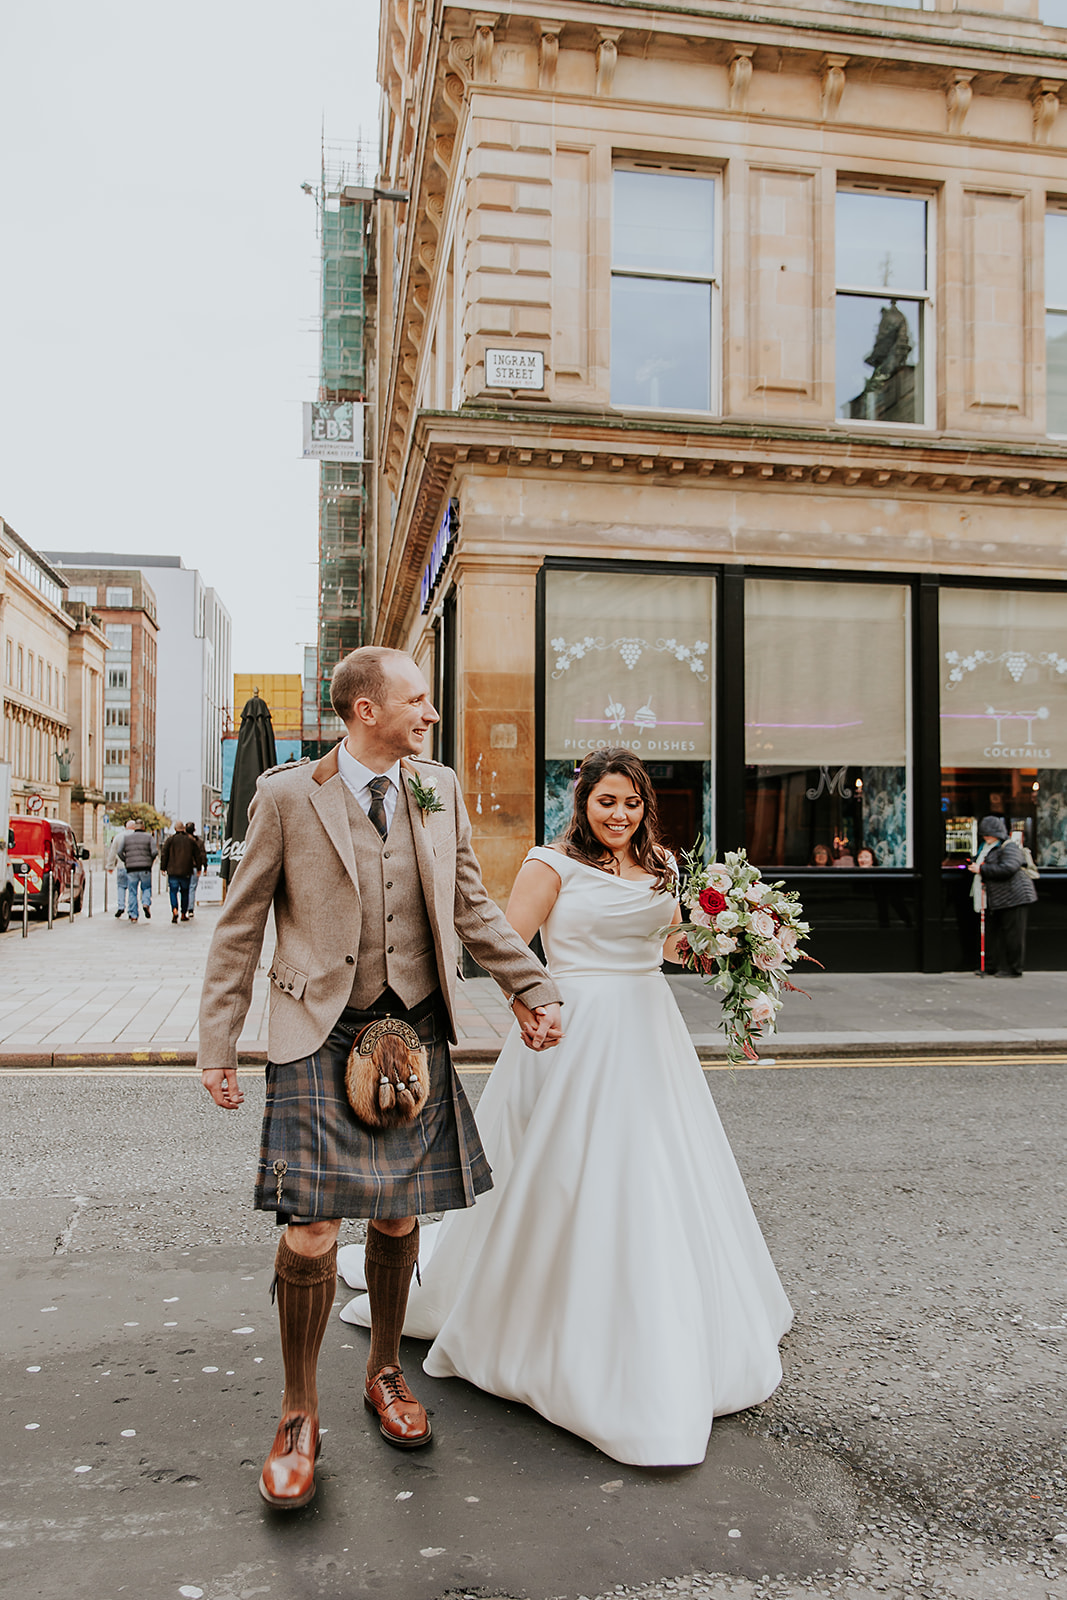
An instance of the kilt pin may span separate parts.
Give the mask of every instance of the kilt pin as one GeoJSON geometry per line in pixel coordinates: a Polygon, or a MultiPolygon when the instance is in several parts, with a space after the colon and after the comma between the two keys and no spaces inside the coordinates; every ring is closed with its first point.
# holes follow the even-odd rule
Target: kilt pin
{"type": "MultiPolygon", "coordinates": [[[[342,777],[339,745],[313,767],[308,760],[263,774],[252,802],[244,854],[230,886],[210,948],[200,1010],[198,1063],[202,1070],[237,1073],[237,1042],[247,1013],[269,912],[274,914],[276,945],[272,960],[265,1106],[253,1204],[294,1227],[355,1217],[384,1222],[469,1206],[493,1183],[473,1116],[448,1051],[456,1039],[456,994],[461,943],[504,990],[534,1008],[560,1000],[555,984],[485,891],[458,782],[451,768],[405,756],[395,774],[396,796],[391,825],[373,823],[342,777]],[[427,1050],[430,1091],[418,1117],[407,1125],[374,1131],[356,1119],[347,1099],[344,1073],[354,1034],[368,1019],[383,1014],[410,1021],[427,1050]],[[411,783],[434,794],[437,808],[423,810],[411,783]]],[[[279,1244],[275,1277],[286,1367],[285,1410],[259,1488],[268,1503],[290,1510],[312,1498],[319,1440],[315,1361],[336,1287],[336,1244],[319,1256],[291,1249],[287,1233],[279,1244]],[[314,1350],[302,1368],[286,1352],[314,1350]]],[[[396,1355],[389,1354],[363,1393],[388,1442],[403,1448],[423,1444],[431,1437],[425,1413],[406,1386],[396,1355]]],[[[418,1220],[410,1234],[398,1235],[368,1227],[367,1263],[381,1286],[382,1324],[400,1328],[418,1243],[418,1220]]]]}

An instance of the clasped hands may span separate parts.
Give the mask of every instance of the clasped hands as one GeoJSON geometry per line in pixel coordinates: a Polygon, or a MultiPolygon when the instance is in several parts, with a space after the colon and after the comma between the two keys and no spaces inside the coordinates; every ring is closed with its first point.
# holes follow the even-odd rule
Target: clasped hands
{"type": "Polygon", "coordinates": [[[558,1002],[530,1009],[517,995],[512,997],[511,1005],[525,1045],[532,1050],[538,1051],[554,1047],[563,1037],[561,1010],[558,1002]]]}

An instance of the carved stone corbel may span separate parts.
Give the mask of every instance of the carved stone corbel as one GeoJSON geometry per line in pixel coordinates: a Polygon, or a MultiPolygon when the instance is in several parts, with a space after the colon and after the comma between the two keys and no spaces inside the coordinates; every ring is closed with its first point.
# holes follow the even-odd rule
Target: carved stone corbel
{"type": "Polygon", "coordinates": [[[821,80],[820,118],[824,121],[831,121],[836,118],[840,105],[846,81],[845,69],[850,58],[845,55],[825,55],[822,63],[821,80]]]}
{"type": "Polygon", "coordinates": [[[448,73],[444,80],[442,92],[446,104],[458,123],[462,115],[465,98],[466,84],[458,74],[448,73]]]}
{"type": "Polygon", "coordinates": [[[729,66],[729,81],[728,110],[744,113],[753,71],[752,57],[756,46],[735,46],[730,47],[733,52],[729,66]]]}
{"type": "Polygon", "coordinates": [[[443,221],[444,201],[444,195],[433,191],[427,196],[425,210],[426,217],[439,235],[443,221]]]}
{"type": "Polygon", "coordinates": [[[598,97],[611,97],[618,55],[618,40],[621,35],[621,30],[598,30],[599,41],[596,52],[596,79],[595,92],[598,97]]]}
{"type": "Polygon", "coordinates": [[[448,66],[465,84],[471,82],[473,75],[473,65],[474,45],[473,40],[468,37],[458,37],[450,40],[448,50],[448,66]]]}
{"type": "Polygon", "coordinates": [[[418,252],[418,260],[428,274],[432,277],[435,265],[437,252],[434,244],[425,239],[419,243],[418,252]]]}
{"type": "Polygon", "coordinates": [[[1041,145],[1050,143],[1053,131],[1060,109],[1060,94],[1064,85],[1054,80],[1038,80],[1032,95],[1033,117],[1033,141],[1041,145]]]}
{"type": "Polygon", "coordinates": [[[539,75],[539,87],[543,90],[553,91],[555,87],[559,48],[559,39],[562,25],[558,23],[540,22],[539,75]]]}
{"type": "Polygon", "coordinates": [[[446,176],[450,175],[452,162],[454,154],[455,140],[453,136],[439,136],[434,139],[433,148],[433,158],[446,176]]]}
{"type": "Polygon", "coordinates": [[[954,72],[946,87],[946,103],[948,130],[949,134],[955,136],[962,134],[965,120],[973,98],[972,81],[974,74],[954,72]]]}
{"type": "Polygon", "coordinates": [[[494,29],[499,19],[499,14],[476,14],[474,18],[475,27],[473,45],[473,75],[475,83],[486,84],[491,83],[494,40],[494,29]]]}

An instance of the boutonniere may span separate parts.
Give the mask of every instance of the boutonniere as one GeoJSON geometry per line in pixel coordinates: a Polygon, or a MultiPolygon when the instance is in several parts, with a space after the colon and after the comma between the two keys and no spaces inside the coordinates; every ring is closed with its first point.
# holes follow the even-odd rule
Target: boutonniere
{"type": "Polygon", "coordinates": [[[408,774],[407,781],[413,797],[420,810],[423,826],[425,826],[427,814],[444,811],[444,807],[439,797],[433,780],[428,775],[424,778],[408,774]]]}

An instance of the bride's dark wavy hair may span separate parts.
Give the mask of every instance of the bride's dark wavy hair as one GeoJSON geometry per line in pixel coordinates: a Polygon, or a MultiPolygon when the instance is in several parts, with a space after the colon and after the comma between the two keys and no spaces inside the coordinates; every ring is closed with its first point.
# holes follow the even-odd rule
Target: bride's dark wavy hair
{"type": "Polygon", "coordinates": [[[655,793],[646,768],[640,758],[622,746],[595,751],[587,756],[580,766],[575,789],[573,813],[568,825],[558,842],[564,854],[590,865],[602,867],[611,859],[611,853],[597,839],[588,820],[589,795],[603,778],[616,773],[628,779],[644,803],[642,819],[630,841],[630,851],[638,864],[655,878],[653,892],[670,889],[675,883],[676,873],[666,849],[660,840],[655,793]]]}

